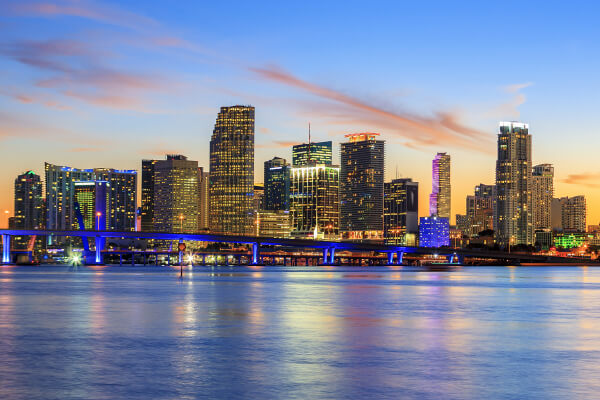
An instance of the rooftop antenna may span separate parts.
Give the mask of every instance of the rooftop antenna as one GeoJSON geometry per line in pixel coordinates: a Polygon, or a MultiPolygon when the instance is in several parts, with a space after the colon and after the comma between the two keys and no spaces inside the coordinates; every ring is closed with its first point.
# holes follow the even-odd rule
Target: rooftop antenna
{"type": "Polygon", "coordinates": [[[308,163],[312,162],[311,161],[311,125],[309,121],[308,126],[308,163]]]}
{"type": "Polygon", "coordinates": [[[398,166],[396,163],[395,174],[396,175],[395,179],[398,179],[398,166]]]}

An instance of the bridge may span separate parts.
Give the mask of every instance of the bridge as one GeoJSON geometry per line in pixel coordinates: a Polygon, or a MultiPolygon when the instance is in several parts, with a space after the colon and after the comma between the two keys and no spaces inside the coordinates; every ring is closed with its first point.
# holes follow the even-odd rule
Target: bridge
{"type": "Polygon", "coordinates": [[[248,244],[252,251],[248,254],[251,264],[259,264],[261,259],[261,247],[276,246],[285,249],[303,249],[322,250],[322,263],[326,265],[335,265],[337,251],[356,252],[374,252],[386,254],[387,265],[395,264],[399,265],[403,264],[405,254],[414,256],[433,255],[438,255],[447,257],[450,263],[462,264],[465,257],[501,260],[508,262],[546,263],[551,264],[595,264],[597,261],[584,258],[551,256],[489,250],[485,249],[464,249],[411,247],[369,242],[334,241],[318,240],[262,237],[258,236],[223,235],[199,233],[136,232],[126,231],[57,230],[0,229],[2,237],[2,264],[8,264],[12,262],[11,238],[28,236],[77,237],[87,240],[94,239],[95,243],[95,249],[91,255],[91,263],[98,264],[103,264],[105,255],[109,253],[106,249],[107,239],[148,239],[186,242],[203,242],[248,244]]]}

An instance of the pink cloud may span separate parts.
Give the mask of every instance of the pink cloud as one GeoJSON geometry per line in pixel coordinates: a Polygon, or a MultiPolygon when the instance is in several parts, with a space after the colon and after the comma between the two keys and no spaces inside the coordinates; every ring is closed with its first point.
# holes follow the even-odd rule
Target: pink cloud
{"type": "Polygon", "coordinates": [[[486,152],[493,151],[493,136],[463,124],[456,113],[448,111],[435,112],[432,118],[400,111],[391,111],[338,91],[305,81],[283,70],[272,67],[249,69],[260,78],[300,90],[315,96],[319,99],[305,102],[313,115],[332,120],[333,123],[350,124],[358,124],[384,129],[386,134],[394,134],[408,140],[415,147],[427,147],[441,145],[448,146],[465,147],[479,151],[486,152]]]}
{"type": "Polygon", "coordinates": [[[566,178],[559,180],[566,184],[580,185],[585,187],[596,188],[600,187],[600,173],[593,173],[585,172],[587,173],[573,174],[569,174],[566,178]]]}

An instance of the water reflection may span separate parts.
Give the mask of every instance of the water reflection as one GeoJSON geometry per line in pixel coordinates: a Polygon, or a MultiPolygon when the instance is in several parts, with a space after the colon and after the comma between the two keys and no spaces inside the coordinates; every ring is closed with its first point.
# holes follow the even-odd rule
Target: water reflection
{"type": "Polygon", "coordinates": [[[264,268],[202,267],[187,268],[181,280],[178,269],[114,267],[69,269],[60,267],[1,267],[0,280],[0,398],[430,398],[594,398],[599,387],[595,380],[600,368],[600,268],[464,268],[452,271],[418,271],[405,267],[349,268],[264,268]]]}

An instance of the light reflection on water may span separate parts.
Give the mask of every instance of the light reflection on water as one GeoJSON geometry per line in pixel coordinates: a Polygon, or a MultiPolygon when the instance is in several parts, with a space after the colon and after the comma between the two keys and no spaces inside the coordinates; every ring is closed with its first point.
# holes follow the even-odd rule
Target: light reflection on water
{"type": "Polygon", "coordinates": [[[0,267],[0,398],[131,398],[260,398],[392,398],[596,398],[600,385],[595,381],[600,371],[600,269],[567,267],[545,268],[472,267],[451,271],[418,271],[404,267],[359,268],[271,267],[260,268],[188,267],[182,280],[177,269],[138,267],[69,268],[65,267],[0,267]]]}

